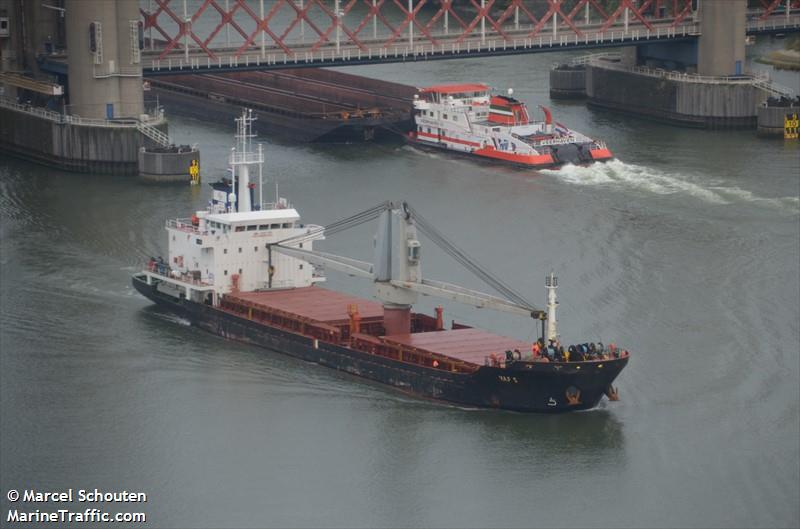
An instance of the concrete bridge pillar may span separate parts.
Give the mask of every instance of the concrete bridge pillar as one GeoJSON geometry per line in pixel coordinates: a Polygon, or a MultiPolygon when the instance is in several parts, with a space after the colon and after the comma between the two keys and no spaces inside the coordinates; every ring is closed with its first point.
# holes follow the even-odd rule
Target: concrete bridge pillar
{"type": "Polygon", "coordinates": [[[699,11],[701,35],[698,44],[698,74],[702,75],[725,76],[744,73],[745,55],[746,17],[747,0],[699,0],[699,11]]]}
{"type": "Polygon", "coordinates": [[[138,4],[135,0],[66,0],[66,31],[68,54],[69,82],[69,110],[71,114],[89,118],[126,117],[137,117],[144,112],[142,80],[141,56],[139,52],[138,23],[139,19],[138,4]]]}

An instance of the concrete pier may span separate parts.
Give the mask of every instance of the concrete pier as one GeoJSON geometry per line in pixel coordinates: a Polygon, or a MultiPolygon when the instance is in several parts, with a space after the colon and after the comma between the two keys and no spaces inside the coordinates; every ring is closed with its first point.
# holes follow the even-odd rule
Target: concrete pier
{"type": "MultiPolygon", "coordinates": [[[[138,154],[141,147],[155,145],[139,129],[142,122],[138,120],[121,120],[110,122],[102,120],[91,120],[47,111],[40,108],[30,108],[5,99],[0,99],[0,150],[32,161],[70,171],[127,175],[138,175],[138,154]]],[[[166,121],[160,116],[150,116],[147,124],[162,131],[166,129],[166,121]]]]}
{"type": "Polygon", "coordinates": [[[174,146],[169,148],[154,148],[150,149],[140,148],[138,158],[139,175],[142,179],[157,182],[187,182],[191,180],[190,169],[196,163],[199,171],[200,154],[196,147],[186,146],[174,146]]]}
{"type": "Polygon", "coordinates": [[[585,65],[560,64],[551,69],[550,74],[550,95],[551,99],[582,99],[586,97],[586,74],[585,65]]]}
{"type": "Polygon", "coordinates": [[[756,80],[747,78],[737,80],[654,70],[643,68],[628,69],[619,65],[593,63],[587,66],[587,93],[589,105],[647,117],[683,126],[712,129],[752,129],[756,127],[757,108],[766,100],[768,93],[757,86],[756,80]]]}
{"type": "Polygon", "coordinates": [[[66,21],[69,75],[69,113],[92,119],[128,117],[137,117],[144,112],[143,96],[138,3],[134,1],[66,0],[66,21]]]}
{"type": "Polygon", "coordinates": [[[784,135],[784,121],[787,114],[800,114],[800,100],[796,99],[790,102],[789,100],[778,101],[770,99],[762,105],[758,107],[757,116],[757,132],[759,136],[770,137],[778,137],[782,138],[784,135]]]}

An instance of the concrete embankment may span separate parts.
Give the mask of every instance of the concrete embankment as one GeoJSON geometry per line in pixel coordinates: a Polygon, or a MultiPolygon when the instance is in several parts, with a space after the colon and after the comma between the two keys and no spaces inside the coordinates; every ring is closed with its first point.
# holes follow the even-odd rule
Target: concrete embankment
{"type": "Polygon", "coordinates": [[[755,129],[757,121],[757,108],[767,99],[767,93],[747,79],[712,80],[670,72],[656,71],[642,72],[608,68],[595,64],[588,64],[586,72],[586,90],[590,105],[642,116],[684,126],[712,129],[755,129]]]}
{"type": "MultiPolygon", "coordinates": [[[[138,175],[139,148],[152,143],[137,128],[135,121],[129,123],[98,120],[82,120],[38,109],[29,109],[9,103],[2,103],[0,107],[0,150],[39,163],[70,171],[127,175],[138,175]]],[[[162,120],[151,123],[161,130],[166,130],[166,122],[162,120]]]]}

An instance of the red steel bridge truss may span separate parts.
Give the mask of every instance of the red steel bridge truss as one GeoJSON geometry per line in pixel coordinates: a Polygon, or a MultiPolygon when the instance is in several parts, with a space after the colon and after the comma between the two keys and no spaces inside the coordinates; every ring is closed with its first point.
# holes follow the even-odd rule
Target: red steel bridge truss
{"type": "MultiPolygon", "coordinates": [[[[256,60],[279,57],[284,61],[316,60],[317,55],[324,63],[326,50],[330,55],[330,60],[387,56],[391,51],[414,55],[438,52],[451,54],[510,47],[582,45],[586,47],[643,38],[674,38],[698,33],[694,0],[140,0],[145,48],[153,63],[185,61],[187,67],[237,63],[255,53],[256,60]]],[[[770,19],[800,22],[800,0],[749,0],[748,29],[770,19]]]]}

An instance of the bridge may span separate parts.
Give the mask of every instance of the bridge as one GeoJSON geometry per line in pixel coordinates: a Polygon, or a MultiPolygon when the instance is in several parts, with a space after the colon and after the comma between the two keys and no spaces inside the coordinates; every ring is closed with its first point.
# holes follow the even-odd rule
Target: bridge
{"type": "MultiPolygon", "coordinates": [[[[285,67],[350,65],[460,58],[637,45],[647,43],[695,40],[703,33],[697,0],[548,0],[542,2],[486,0],[313,0],[204,0],[190,12],[187,0],[149,0],[141,9],[142,68],[145,75],[163,75],[188,70],[197,72],[281,68],[285,67]]],[[[748,10],[745,32],[749,34],[773,33],[800,30],[800,0],[759,0],[759,5],[748,10]]]]}

